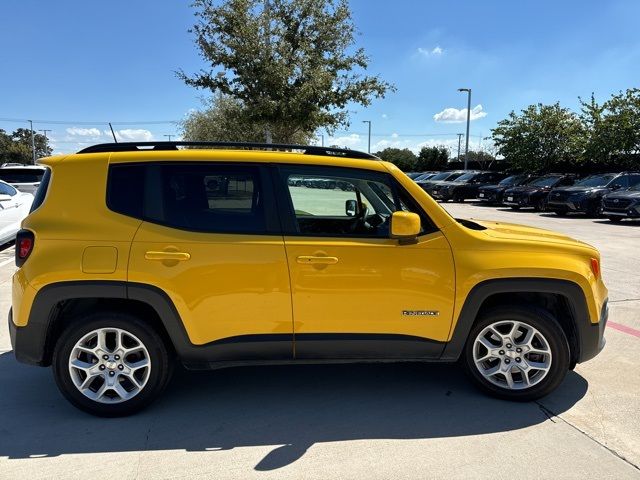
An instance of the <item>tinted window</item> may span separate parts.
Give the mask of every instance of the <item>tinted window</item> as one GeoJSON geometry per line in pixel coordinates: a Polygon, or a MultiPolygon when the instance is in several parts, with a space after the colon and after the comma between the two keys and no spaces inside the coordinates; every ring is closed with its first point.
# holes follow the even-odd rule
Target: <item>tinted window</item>
{"type": "Polygon", "coordinates": [[[631,187],[638,188],[640,189],[640,175],[637,175],[633,174],[635,175],[630,175],[628,179],[629,184],[631,187]]]}
{"type": "Polygon", "coordinates": [[[0,182],[0,195],[4,195],[15,196],[17,192],[16,189],[5,183],[0,182]]]}
{"type": "Polygon", "coordinates": [[[446,179],[448,177],[452,175],[452,172],[446,171],[447,172],[443,172],[436,174],[430,178],[428,179],[434,181],[446,179]]]}
{"type": "Polygon", "coordinates": [[[388,238],[390,215],[396,211],[410,211],[420,214],[424,231],[433,228],[428,218],[416,206],[414,201],[387,175],[346,169],[304,169],[309,172],[314,170],[319,173],[307,173],[293,172],[286,168],[284,174],[288,192],[288,198],[295,218],[291,233],[314,236],[344,236],[388,238]]]}
{"type": "Polygon", "coordinates": [[[36,183],[40,182],[44,174],[44,170],[35,168],[31,169],[25,168],[2,168],[0,171],[0,179],[8,183],[36,183]]]}
{"type": "Polygon", "coordinates": [[[592,187],[606,186],[611,182],[614,177],[611,175],[593,175],[595,176],[590,176],[582,180],[575,183],[575,185],[579,186],[592,187]]]}
{"type": "Polygon", "coordinates": [[[506,178],[499,182],[499,185],[518,185],[522,181],[524,177],[521,175],[516,175],[514,176],[510,176],[506,178]]]}
{"type": "Polygon", "coordinates": [[[143,204],[145,180],[145,174],[146,166],[140,165],[122,164],[124,165],[111,165],[109,172],[109,177],[107,187],[107,204],[110,209],[118,213],[138,218],[143,218],[143,204]]]}
{"type": "Polygon", "coordinates": [[[51,169],[47,168],[42,178],[42,180],[35,193],[33,202],[30,209],[30,213],[34,211],[41,206],[44,201],[49,186],[51,175],[51,169]]]}
{"type": "Polygon", "coordinates": [[[259,171],[257,167],[247,166],[230,166],[211,164],[167,164],[156,166],[150,169],[148,181],[156,193],[147,196],[155,205],[145,205],[145,218],[166,225],[182,229],[204,232],[233,233],[264,233],[266,229],[264,201],[261,191],[259,171]]]}
{"type": "Polygon", "coordinates": [[[543,187],[548,186],[552,186],[556,184],[561,178],[562,177],[553,176],[555,177],[542,177],[529,183],[528,185],[533,186],[539,186],[543,187]]]}

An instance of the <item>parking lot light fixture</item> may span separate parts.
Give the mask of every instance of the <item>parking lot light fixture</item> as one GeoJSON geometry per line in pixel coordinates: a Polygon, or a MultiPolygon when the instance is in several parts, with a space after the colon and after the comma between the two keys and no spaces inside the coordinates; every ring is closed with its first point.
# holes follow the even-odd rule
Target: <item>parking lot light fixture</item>
{"type": "Polygon", "coordinates": [[[459,88],[458,91],[461,92],[467,92],[468,96],[467,109],[467,121],[466,130],[465,151],[465,155],[464,170],[468,170],[468,162],[469,140],[470,119],[471,103],[471,88],[459,88]]]}

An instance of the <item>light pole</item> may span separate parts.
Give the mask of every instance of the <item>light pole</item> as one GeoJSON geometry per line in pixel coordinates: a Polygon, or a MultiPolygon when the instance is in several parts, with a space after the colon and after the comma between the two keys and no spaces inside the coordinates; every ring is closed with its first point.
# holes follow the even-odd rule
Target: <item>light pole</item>
{"type": "Polygon", "coordinates": [[[459,133],[457,134],[458,138],[458,147],[457,160],[459,163],[460,159],[460,155],[461,137],[465,134],[461,133],[459,133]]]}
{"type": "Polygon", "coordinates": [[[363,123],[367,123],[368,125],[368,147],[367,152],[370,153],[371,141],[371,121],[367,120],[364,120],[363,123]]]}
{"type": "Polygon", "coordinates": [[[324,134],[319,134],[319,136],[321,139],[321,145],[322,147],[326,146],[324,144],[324,134]]]}
{"type": "Polygon", "coordinates": [[[28,120],[30,124],[31,143],[32,149],[32,156],[33,164],[37,163],[36,162],[35,140],[34,137],[33,123],[32,120],[28,120]]]}
{"type": "Polygon", "coordinates": [[[39,130],[37,131],[43,132],[45,139],[46,141],[47,139],[47,132],[51,132],[53,130],[49,129],[41,129],[43,130],[39,130]]]}
{"type": "Polygon", "coordinates": [[[468,160],[469,138],[470,118],[471,106],[471,88],[459,88],[458,91],[461,92],[468,92],[467,117],[466,135],[465,146],[465,155],[464,170],[467,170],[468,164],[468,160]]]}
{"type": "Polygon", "coordinates": [[[169,143],[171,141],[171,137],[175,135],[172,134],[164,134],[163,136],[168,138],[169,143]]]}

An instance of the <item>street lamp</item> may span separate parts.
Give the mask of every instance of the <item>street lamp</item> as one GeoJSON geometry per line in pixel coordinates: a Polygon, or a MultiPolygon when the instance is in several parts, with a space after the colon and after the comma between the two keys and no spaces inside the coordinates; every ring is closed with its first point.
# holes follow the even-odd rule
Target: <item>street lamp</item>
{"type": "Polygon", "coordinates": [[[461,92],[468,92],[467,119],[466,133],[465,146],[465,155],[464,170],[467,170],[468,164],[469,137],[470,120],[471,104],[471,88],[459,88],[458,91],[461,92]]]}
{"type": "Polygon", "coordinates": [[[368,148],[367,152],[370,153],[371,141],[371,121],[367,120],[364,120],[363,123],[367,123],[368,125],[368,148]]]}

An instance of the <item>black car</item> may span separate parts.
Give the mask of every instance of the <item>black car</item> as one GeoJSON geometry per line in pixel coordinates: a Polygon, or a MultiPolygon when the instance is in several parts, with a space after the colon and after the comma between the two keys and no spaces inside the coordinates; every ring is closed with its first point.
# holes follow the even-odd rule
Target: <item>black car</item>
{"type": "Polygon", "coordinates": [[[625,218],[640,218],[640,182],[628,189],[623,191],[618,191],[604,195],[602,201],[602,215],[606,217],[611,221],[618,222],[625,218]]]}
{"type": "Polygon", "coordinates": [[[592,175],[585,178],[577,182],[572,186],[559,188],[555,188],[549,193],[547,208],[561,216],[571,213],[585,213],[589,216],[596,216],[599,212],[603,196],[613,191],[629,187],[640,182],[640,173],[623,172],[625,173],[615,173],[592,175]]]}
{"type": "Polygon", "coordinates": [[[462,175],[453,181],[444,183],[433,189],[432,196],[437,199],[445,201],[452,200],[455,202],[462,202],[468,198],[475,198],[480,187],[492,184],[504,178],[505,174],[497,172],[484,171],[478,172],[469,172],[462,175]]]}
{"type": "Polygon", "coordinates": [[[524,185],[508,189],[504,193],[503,204],[517,210],[517,209],[530,207],[538,211],[545,211],[547,199],[549,193],[553,188],[572,185],[575,181],[574,175],[556,174],[549,174],[540,177],[524,185]]]}
{"type": "Polygon", "coordinates": [[[435,186],[445,182],[455,181],[456,179],[467,172],[463,170],[457,171],[449,171],[441,172],[431,177],[426,180],[417,180],[416,183],[424,189],[427,193],[432,194],[432,190],[435,186]]]}
{"type": "Polygon", "coordinates": [[[505,178],[497,184],[480,186],[478,190],[477,200],[490,204],[502,204],[504,193],[507,189],[526,184],[538,178],[527,174],[520,174],[518,175],[513,175],[505,178]]]}

